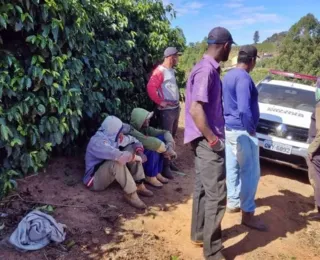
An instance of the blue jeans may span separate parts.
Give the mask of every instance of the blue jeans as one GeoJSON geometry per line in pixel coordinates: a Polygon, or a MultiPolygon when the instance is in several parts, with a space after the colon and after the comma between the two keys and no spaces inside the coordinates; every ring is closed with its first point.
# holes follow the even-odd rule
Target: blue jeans
{"type": "Polygon", "coordinates": [[[235,208],[240,207],[245,212],[254,212],[256,207],[255,202],[255,197],[258,184],[260,177],[260,171],[259,150],[258,139],[249,135],[246,131],[242,131],[234,130],[230,131],[226,130],[226,167],[227,175],[226,179],[227,187],[227,208],[235,208]]]}

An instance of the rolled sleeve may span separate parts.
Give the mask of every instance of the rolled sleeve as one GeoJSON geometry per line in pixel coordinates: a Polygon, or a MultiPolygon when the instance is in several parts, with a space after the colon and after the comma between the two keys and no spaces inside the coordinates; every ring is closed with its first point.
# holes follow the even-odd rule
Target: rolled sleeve
{"type": "Polygon", "coordinates": [[[198,101],[206,103],[208,103],[209,98],[208,97],[209,88],[212,81],[212,76],[210,70],[206,68],[202,68],[195,74],[194,79],[192,93],[192,101],[198,101]]]}

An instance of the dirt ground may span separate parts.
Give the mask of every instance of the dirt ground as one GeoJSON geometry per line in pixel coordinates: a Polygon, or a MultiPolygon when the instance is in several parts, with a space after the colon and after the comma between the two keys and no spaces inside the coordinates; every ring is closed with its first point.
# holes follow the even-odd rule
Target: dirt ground
{"type": "MultiPolygon", "coordinates": [[[[145,211],[136,210],[125,203],[122,198],[122,193],[117,183],[104,192],[95,193],[91,192],[84,187],[81,181],[84,170],[84,162],[82,156],[70,158],[56,158],[50,162],[45,172],[19,181],[19,196],[13,194],[0,203],[0,212],[10,213],[9,217],[0,219],[5,222],[6,228],[0,232],[0,239],[11,233],[23,216],[33,208],[40,205],[34,202],[40,202],[46,204],[55,205],[53,215],[57,221],[68,225],[67,241],[61,245],[51,245],[41,250],[35,252],[21,253],[5,248],[0,250],[0,259],[8,260],[95,259],[106,259],[191,260],[203,259],[202,248],[195,247],[190,242],[190,228],[194,170],[193,157],[189,147],[183,146],[183,123],[184,119],[182,114],[177,142],[178,146],[178,166],[185,172],[187,176],[176,176],[175,180],[168,184],[161,190],[155,190],[156,197],[143,200],[149,205],[149,209],[145,211]]],[[[228,259],[267,260],[271,259],[292,260],[320,259],[320,223],[308,222],[305,216],[314,210],[312,189],[308,182],[306,173],[277,165],[262,162],[262,175],[257,194],[257,214],[269,225],[270,231],[265,233],[250,230],[240,225],[240,214],[226,215],[223,221],[223,228],[224,252],[228,259]]]]}

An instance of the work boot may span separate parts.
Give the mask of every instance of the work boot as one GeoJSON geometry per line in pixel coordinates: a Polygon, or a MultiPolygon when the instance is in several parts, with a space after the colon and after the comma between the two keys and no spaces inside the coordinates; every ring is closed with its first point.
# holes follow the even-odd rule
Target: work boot
{"type": "Polygon", "coordinates": [[[164,158],[163,167],[162,176],[163,176],[168,179],[172,180],[174,179],[173,174],[170,168],[170,161],[166,158],[164,158]]]}
{"type": "Polygon", "coordinates": [[[137,186],[137,193],[142,196],[147,197],[153,197],[153,195],[154,195],[152,191],[148,190],[143,183],[138,185],[137,186]]]}
{"type": "Polygon", "coordinates": [[[226,212],[231,214],[240,212],[240,210],[241,212],[240,207],[231,208],[227,207],[226,212]]]}
{"type": "Polygon", "coordinates": [[[173,174],[171,170],[169,165],[167,166],[165,166],[163,170],[162,175],[163,176],[168,179],[172,180],[174,179],[173,174]]]}
{"type": "Polygon", "coordinates": [[[138,192],[136,192],[129,194],[125,194],[124,197],[127,202],[132,206],[138,209],[146,209],[147,207],[145,203],[141,200],[140,199],[137,193],[138,192]]]}
{"type": "Polygon", "coordinates": [[[155,188],[161,189],[163,186],[163,184],[156,178],[158,177],[146,177],[145,182],[155,188]]]}
{"type": "Polygon", "coordinates": [[[242,211],[242,219],[241,224],[242,224],[250,228],[255,229],[261,231],[267,231],[267,228],[265,224],[257,217],[255,217],[253,212],[246,212],[242,211]]]}
{"type": "Polygon", "coordinates": [[[166,178],[164,177],[163,177],[161,173],[160,172],[157,176],[157,178],[161,183],[166,184],[170,181],[166,178]]]}

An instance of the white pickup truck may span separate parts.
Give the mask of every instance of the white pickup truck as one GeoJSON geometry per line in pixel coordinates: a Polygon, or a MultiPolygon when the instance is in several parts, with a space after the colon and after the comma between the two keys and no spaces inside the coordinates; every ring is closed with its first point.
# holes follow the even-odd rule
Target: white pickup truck
{"type": "Polygon", "coordinates": [[[311,85],[300,84],[294,82],[272,79],[272,75],[278,75],[290,78],[316,81],[317,77],[303,74],[291,73],[274,70],[270,70],[269,75],[257,85],[259,93],[260,120],[257,129],[257,136],[259,140],[260,150],[260,158],[287,165],[298,169],[305,170],[307,169],[306,161],[308,144],[307,145],[308,133],[312,113],[315,108],[315,87],[311,85]]]}

